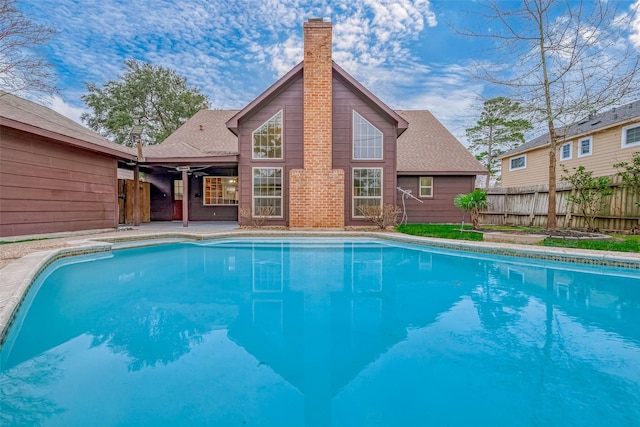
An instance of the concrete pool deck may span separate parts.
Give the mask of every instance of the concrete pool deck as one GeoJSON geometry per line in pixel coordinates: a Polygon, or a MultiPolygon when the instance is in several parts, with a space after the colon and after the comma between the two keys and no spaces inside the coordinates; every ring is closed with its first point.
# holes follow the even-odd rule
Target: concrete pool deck
{"type": "Polygon", "coordinates": [[[55,260],[69,256],[110,251],[130,247],[170,243],[174,242],[239,237],[360,237],[379,238],[400,243],[411,243],[448,249],[456,249],[481,253],[518,256],[526,258],[574,262],[586,264],[628,268],[632,271],[637,271],[640,279],[640,254],[545,247],[497,242],[477,242],[416,237],[393,232],[363,231],[299,231],[260,229],[239,229],[237,222],[192,222],[185,229],[180,222],[147,223],[139,227],[129,227],[117,230],[96,230],[83,232],[59,233],[52,235],[22,236],[14,238],[3,238],[2,242],[12,242],[0,245],[0,345],[3,341],[27,292],[39,274],[55,260]]]}

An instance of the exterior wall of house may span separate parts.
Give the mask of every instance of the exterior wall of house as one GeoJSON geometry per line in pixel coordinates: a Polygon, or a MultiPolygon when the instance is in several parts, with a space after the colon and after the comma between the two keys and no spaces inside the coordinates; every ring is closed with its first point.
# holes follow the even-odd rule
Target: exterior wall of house
{"type": "MultiPolygon", "coordinates": [[[[339,194],[344,197],[344,203],[339,212],[346,225],[366,225],[366,219],[352,219],[352,167],[383,167],[383,204],[395,204],[396,190],[396,127],[375,108],[369,101],[358,96],[335,75],[332,80],[333,101],[332,126],[332,168],[343,170],[344,180],[339,194]],[[352,160],[353,140],[353,114],[354,110],[382,132],[384,149],[383,160],[352,160]]],[[[283,167],[283,218],[267,220],[269,225],[289,225],[289,196],[293,194],[289,180],[290,171],[302,168],[304,164],[303,121],[303,76],[293,81],[261,109],[249,117],[243,119],[240,124],[239,139],[240,158],[239,162],[240,208],[252,208],[252,167],[283,167]],[[283,160],[252,160],[252,133],[280,110],[283,110],[283,160]]],[[[315,180],[310,189],[312,199],[314,189],[327,185],[325,180],[315,180]]],[[[247,219],[239,218],[240,224],[249,224],[247,219]]]]}
{"type": "MultiPolygon", "coordinates": [[[[410,198],[405,199],[405,205],[408,223],[456,223],[462,220],[462,212],[453,203],[453,199],[459,194],[465,194],[474,190],[475,184],[475,176],[433,176],[433,197],[428,198],[419,196],[419,184],[420,176],[406,176],[402,175],[398,177],[398,186],[406,190],[410,190],[411,194],[419,198],[423,203],[417,201],[410,198]]],[[[402,198],[402,193],[398,192],[396,194],[397,198],[396,203],[401,209],[403,205],[402,198]]],[[[426,172],[423,176],[429,176],[426,172]]]]}
{"type": "MultiPolygon", "coordinates": [[[[563,174],[561,165],[565,165],[570,172],[575,167],[582,166],[593,172],[594,176],[606,176],[618,173],[613,165],[619,162],[631,160],[634,152],[640,151],[640,146],[622,148],[622,129],[630,124],[626,123],[603,131],[585,135],[566,141],[572,145],[572,159],[562,160],[560,150],[557,155],[558,162],[557,177],[558,182],[563,174]],[[592,137],[592,154],[580,157],[578,155],[578,141],[588,137],[592,137]]],[[[548,145],[541,148],[527,152],[527,167],[516,171],[509,171],[509,160],[514,157],[518,157],[520,153],[502,160],[502,187],[515,187],[542,184],[548,184],[548,145]]],[[[562,143],[557,149],[561,149],[562,143]]]]}
{"type": "Polygon", "coordinates": [[[151,221],[172,221],[172,202],[172,184],[174,177],[167,174],[145,174],[145,181],[150,182],[150,217],[151,221]]]}
{"type": "MultiPolygon", "coordinates": [[[[189,175],[189,183],[188,187],[189,195],[189,221],[234,221],[238,220],[238,205],[233,205],[224,206],[222,205],[208,206],[203,204],[203,176],[189,175]]],[[[173,214],[173,181],[177,179],[181,179],[181,175],[176,173],[151,173],[145,175],[145,181],[150,182],[150,211],[151,221],[171,221],[173,214]]],[[[222,169],[210,171],[211,176],[234,176],[237,172],[234,167],[230,169],[222,169]]]]}
{"type": "Polygon", "coordinates": [[[203,178],[200,176],[190,175],[188,188],[189,194],[189,221],[234,221],[238,220],[238,205],[221,205],[209,206],[203,204],[203,195],[204,191],[203,178]]]}
{"type": "Polygon", "coordinates": [[[3,127],[0,131],[2,135],[0,139],[0,236],[8,236],[110,228],[118,226],[117,197],[117,164],[116,159],[100,154],[74,148],[23,132],[3,127]]]}
{"type": "Polygon", "coordinates": [[[344,170],[344,180],[345,192],[344,211],[345,225],[368,225],[364,218],[353,218],[353,168],[383,168],[383,188],[382,192],[383,204],[394,204],[396,199],[396,151],[397,147],[396,126],[392,123],[373,106],[370,100],[364,99],[357,95],[339,78],[334,75],[333,82],[333,167],[344,170]],[[353,160],[353,114],[354,110],[383,133],[383,160],[353,160]]]}
{"type": "MultiPolygon", "coordinates": [[[[243,118],[239,124],[238,140],[239,152],[239,209],[252,209],[252,172],[254,167],[282,167],[283,186],[282,218],[268,220],[268,225],[288,225],[289,217],[289,202],[287,197],[290,193],[289,172],[293,169],[303,168],[303,82],[301,76],[293,79],[291,83],[277,94],[263,107],[250,116],[243,118]],[[283,159],[252,159],[252,133],[280,110],[283,110],[283,159]]],[[[251,222],[244,218],[239,218],[240,224],[246,225],[251,222]]]]}

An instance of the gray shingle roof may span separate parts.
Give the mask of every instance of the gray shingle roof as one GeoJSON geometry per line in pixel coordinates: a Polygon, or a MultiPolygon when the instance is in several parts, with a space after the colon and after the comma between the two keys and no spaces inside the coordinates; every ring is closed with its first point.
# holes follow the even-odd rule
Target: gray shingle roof
{"type": "MultiPolygon", "coordinates": [[[[582,119],[570,127],[566,137],[568,139],[581,135],[585,135],[635,118],[640,118],[640,99],[619,107],[613,108],[602,113],[588,116],[582,119]]],[[[545,133],[535,138],[504,154],[502,158],[525,152],[540,147],[544,146],[550,143],[549,133],[545,133]]]]}
{"type": "Polygon", "coordinates": [[[25,124],[35,132],[39,130],[51,132],[58,135],[80,141],[85,143],[89,143],[89,147],[94,146],[97,151],[104,151],[105,148],[111,151],[120,152],[129,156],[135,155],[135,150],[112,142],[97,133],[66,117],[48,108],[31,101],[26,100],[8,93],[0,92],[0,117],[7,119],[14,122],[25,124]]]}
{"type": "MultiPolygon", "coordinates": [[[[395,112],[409,123],[408,128],[398,139],[398,157],[397,161],[398,173],[426,172],[448,174],[452,173],[477,174],[486,173],[485,169],[475,158],[429,111],[422,110],[395,112]]],[[[144,148],[144,157],[159,160],[166,158],[188,158],[222,156],[238,153],[238,139],[224,124],[239,111],[235,110],[201,110],[171,135],[161,144],[144,148]]]]}
{"type": "Polygon", "coordinates": [[[201,110],[179,128],[160,144],[144,147],[143,155],[147,158],[189,158],[233,155],[238,153],[238,143],[237,138],[226,126],[225,122],[238,112],[237,110],[201,110]]]}
{"type": "Polygon", "coordinates": [[[486,173],[486,169],[428,110],[403,110],[397,112],[409,123],[408,128],[398,139],[397,160],[397,169],[399,173],[416,172],[482,174],[486,173]]]}

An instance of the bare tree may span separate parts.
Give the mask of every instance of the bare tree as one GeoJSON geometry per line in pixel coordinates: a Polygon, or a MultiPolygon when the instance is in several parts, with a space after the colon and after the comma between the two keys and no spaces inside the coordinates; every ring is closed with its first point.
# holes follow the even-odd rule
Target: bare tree
{"type": "Polygon", "coordinates": [[[47,63],[35,50],[39,47],[47,43],[55,31],[44,26],[36,24],[30,20],[15,6],[17,0],[0,0],[0,91],[17,94],[22,92],[52,94],[57,92],[54,81],[54,76],[51,64],[47,63]]]}
{"type": "Polygon", "coordinates": [[[475,63],[474,73],[477,77],[490,83],[508,87],[512,92],[511,97],[519,101],[525,108],[534,113],[537,120],[546,124],[549,140],[549,203],[547,229],[556,229],[556,204],[557,150],[579,118],[592,114],[637,95],[640,91],[639,54],[627,40],[632,14],[637,13],[632,7],[629,11],[618,11],[616,2],[596,1],[578,2],[566,0],[524,0],[514,9],[505,9],[514,3],[492,1],[485,3],[485,9],[479,14],[491,30],[486,33],[459,31],[466,35],[489,38],[496,42],[496,51],[504,56],[498,65],[475,63]]]}

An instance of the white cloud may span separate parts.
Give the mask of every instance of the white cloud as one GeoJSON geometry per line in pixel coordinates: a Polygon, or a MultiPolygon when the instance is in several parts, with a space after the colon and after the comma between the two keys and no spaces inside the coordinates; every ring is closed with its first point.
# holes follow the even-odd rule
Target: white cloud
{"type": "Polygon", "coordinates": [[[333,22],[334,60],[393,108],[413,108],[430,109],[448,125],[455,122],[455,116],[468,110],[469,101],[480,88],[467,85],[460,69],[426,65],[416,58],[410,46],[428,29],[439,25],[429,0],[361,0],[328,2],[324,0],[240,0],[229,2],[202,0],[187,0],[180,2],[145,0],[134,2],[124,0],[21,0],[31,4],[34,13],[39,13],[41,22],[62,30],[49,47],[49,54],[58,66],[63,97],[52,100],[51,107],[77,121],[83,110],[78,106],[85,82],[102,83],[116,79],[123,71],[123,59],[133,58],[172,68],[210,97],[212,108],[241,108],[299,62],[303,56],[302,23],[310,17],[323,17],[333,22]],[[54,24],[50,15],[51,9],[56,11],[54,24]]]}
{"type": "Polygon", "coordinates": [[[58,95],[54,95],[52,98],[45,102],[45,105],[55,111],[81,124],[80,116],[86,111],[86,109],[74,106],[66,102],[58,95]]]}
{"type": "Polygon", "coordinates": [[[640,49],[640,0],[636,0],[636,2],[631,5],[630,8],[632,14],[632,18],[629,38],[631,42],[636,49],[640,49]]]}

